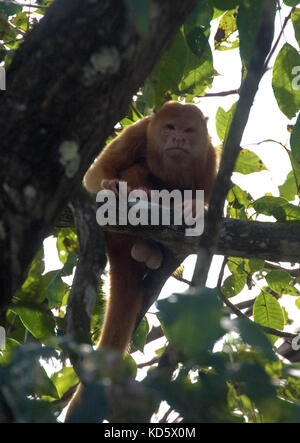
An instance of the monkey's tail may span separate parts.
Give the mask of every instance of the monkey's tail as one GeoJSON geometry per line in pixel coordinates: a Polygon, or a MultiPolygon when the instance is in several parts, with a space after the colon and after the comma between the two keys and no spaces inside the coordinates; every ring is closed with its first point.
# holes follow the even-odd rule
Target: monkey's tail
{"type": "Polygon", "coordinates": [[[143,294],[142,285],[142,277],[143,273],[140,265],[128,256],[128,251],[125,253],[119,252],[117,256],[110,258],[110,294],[107,305],[98,348],[111,348],[119,351],[123,353],[127,348],[134,330],[136,319],[141,307],[143,294]]]}

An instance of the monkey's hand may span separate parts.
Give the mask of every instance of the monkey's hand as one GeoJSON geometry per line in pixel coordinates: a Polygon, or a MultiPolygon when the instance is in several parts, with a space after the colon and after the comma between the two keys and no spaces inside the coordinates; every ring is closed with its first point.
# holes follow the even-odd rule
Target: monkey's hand
{"type": "Polygon", "coordinates": [[[144,200],[150,202],[151,202],[151,189],[147,188],[147,187],[140,186],[137,188],[128,187],[128,193],[130,193],[130,197],[134,199],[136,198],[140,200],[144,200]]]}
{"type": "Polygon", "coordinates": [[[199,201],[195,199],[190,199],[192,200],[186,200],[181,203],[177,205],[174,205],[174,211],[177,211],[181,212],[184,222],[189,225],[191,222],[195,222],[204,216],[204,207],[200,200],[199,201]]]}
{"type": "Polygon", "coordinates": [[[116,196],[119,196],[119,182],[121,182],[117,179],[103,179],[101,182],[101,188],[104,189],[113,191],[116,196]]]}
{"type": "Polygon", "coordinates": [[[134,188],[126,184],[126,188],[122,188],[120,184],[121,182],[124,183],[122,180],[116,179],[103,179],[101,182],[101,188],[113,191],[116,196],[118,197],[122,195],[126,198],[129,193],[132,193],[132,197],[136,197],[136,196],[141,199],[141,193],[138,191],[144,191],[142,192],[146,194],[145,200],[146,199],[150,201],[151,195],[151,189],[144,187],[139,186],[138,188],[134,188]],[[124,191],[126,191],[126,196],[125,194],[123,195],[124,191]]]}

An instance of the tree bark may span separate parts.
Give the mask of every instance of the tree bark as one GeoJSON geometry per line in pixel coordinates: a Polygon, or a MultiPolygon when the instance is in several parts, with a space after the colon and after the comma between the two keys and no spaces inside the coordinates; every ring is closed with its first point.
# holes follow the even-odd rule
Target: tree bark
{"type": "MultiPolygon", "coordinates": [[[[224,218],[221,222],[220,237],[217,242],[214,249],[214,254],[237,257],[250,258],[255,258],[273,261],[290,262],[300,262],[300,224],[297,222],[265,222],[224,218]]],[[[168,226],[159,225],[155,226],[133,226],[129,224],[125,225],[108,225],[102,226],[102,230],[110,231],[132,235],[160,243],[168,248],[173,255],[179,257],[198,253],[200,249],[206,247],[208,237],[204,234],[198,237],[189,237],[185,235],[185,228],[181,226],[176,226],[172,225],[168,226]]],[[[74,226],[74,222],[71,210],[66,207],[57,221],[56,227],[70,227],[74,226]]],[[[89,203],[93,208],[93,216],[95,221],[97,207],[95,201],[89,198],[89,203]]],[[[131,209],[133,203],[129,203],[127,210],[131,209]]],[[[148,210],[151,211],[151,204],[148,204],[148,210]]],[[[118,220],[118,204],[116,220],[118,220]]],[[[150,211],[147,216],[150,220],[150,211]]],[[[204,224],[208,224],[206,218],[204,224]]]]}
{"type": "Polygon", "coordinates": [[[145,29],[139,29],[129,2],[117,0],[66,0],[62,2],[57,0],[51,6],[42,20],[34,27],[16,53],[7,75],[7,89],[0,99],[0,131],[1,137],[0,160],[0,176],[2,187],[0,198],[0,280],[1,306],[6,305],[23,280],[27,269],[41,242],[53,226],[58,215],[70,199],[88,167],[112,131],[115,124],[124,116],[133,95],[143,83],[163,51],[171,41],[179,27],[197,4],[197,0],[154,0],[150,3],[149,22],[145,29]]]}

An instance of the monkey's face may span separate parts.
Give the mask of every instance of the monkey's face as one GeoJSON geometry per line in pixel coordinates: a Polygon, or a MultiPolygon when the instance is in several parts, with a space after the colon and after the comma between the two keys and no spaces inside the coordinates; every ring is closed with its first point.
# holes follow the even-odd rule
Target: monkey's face
{"type": "Polygon", "coordinates": [[[208,144],[208,135],[206,125],[206,121],[201,112],[195,105],[182,105],[176,102],[170,102],[163,106],[161,110],[153,117],[153,121],[149,124],[148,139],[148,149],[151,151],[155,150],[157,155],[159,155],[162,162],[167,166],[181,168],[192,164],[196,159],[199,163],[200,158],[205,158],[208,144]]]}
{"type": "Polygon", "coordinates": [[[170,121],[159,128],[158,141],[158,146],[160,146],[161,152],[163,159],[166,163],[177,161],[186,163],[191,161],[195,156],[196,152],[199,148],[198,139],[199,141],[199,135],[196,127],[191,123],[176,121],[173,119],[169,119],[170,121]]]}
{"type": "Polygon", "coordinates": [[[206,161],[210,143],[205,119],[202,113],[195,105],[189,104],[184,105],[177,102],[168,102],[162,107],[158,113],[152,116],[147,129],[147,160],[149,168],[153,175],[159,178],[173,187],[179,186],[183,189],[194,189],[196,185],[199,181],[198,178],[205,173],[206,161]]]}

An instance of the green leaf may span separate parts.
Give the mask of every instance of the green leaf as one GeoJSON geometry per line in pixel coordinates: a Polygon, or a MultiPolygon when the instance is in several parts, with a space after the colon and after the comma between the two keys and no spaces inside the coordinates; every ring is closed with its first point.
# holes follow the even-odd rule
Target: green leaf
{"type": "Polygon", "coordinates": [[[283,270],[271,270],[265,277],[268,284],[270,288],[278,294],[282,294],[284,293],[287,286],[288,286],[292,279],[290,275],[287,271],[283,270]]]}
{"type": "Polygon", "coordinates": [[[282,330],[284,326],[284,318],[281,306],[274,296],[263,290],[256,299],[253,307],[253,311],[254,321],[264,326],[282,330]]]}
{"type": "Polygon", "coordinates": [[[249,259],[248,261],[247,259],[247,264],[246,269],[248,270],[249,268],[249,272],[252,273],[262,270],[264,268],[265,262],[263,259],[249,259]]]}
{"type": "Polygon", "coordinates": [[[265,264],[264,260],[260,259],[247,259],[236,257],[229,257],[227,263],[229,270],[233,273],[239,272],[238,273],[246,275],[250,273],[251,274],[258,271],[263,269],[265,264]]]}
{"type": "Polygon", "coordinates": [[[208,40],[208,36],[209,30],[204,31],[202,27],[197,27],[186,24],[176,36],[170,48],[163,55],[148,78],[144,87],[143,102],[145,102],[143,108],[151,107],[158,108],[165,102],[167,95],[176,98],[181,94],[190,98],[203,93],[207,86],[211,86],[214,74],[212,54],[208,40]]]}
{"type": "Polygon", "coordinates": [[[5,345],[5,349],[1,352],[0,353],[0,365],[7,365],[11,362],[12,352],[21,345],[20,344],[18,341],[17,341],[9,337],[6,337],[5,345]]]}
{"type": "Polygon", "coordinates": [[[149,331],[149,324],[145,316],[140,323],[132,339],[132,343],[134,346],[136,348],[142,352],[143,352],[149,331]]]}
{"type": "Polygon", "coordinates": [[[300,46],[300,9],[298,8],[296,8],[292,13],[291,17],[294,29],[295,35],[297,41],[299,46],[300,46]]]}
{"type": "Polygon", "coordinates": [[[225,331],[220,327],[220,321],[223,315],[222,310],[222,305],[214,289],[204,288],[196,294],[174,294],[167,299],[158,302],[158,306],[159,312],[158,316],[168,339],[176,345],[182,348],[189,357],[196,357],[202,353],[206,353],[217,340],[224,335],[225,331]]]}
{"type": "Polygon", "coordinates": [[[300,291],[298,291],[296,287],[293,284],[293,280],[290,284],[285,287],[284,294],[287,294],[291,296],[298,297],[300,295],[300,291]]]}
{"type": "Polygon", "coordinates": [[[52,309],[59,306],[62,302],[66,290],[67,290],[68,286],[62,281],[61,276],[61,272],[59,271],[52,271],[47,274],[51,274],[52,277],[47,289],[47,297],[49,305],[49,308],[52,309]]]}
{"type": "Polygon", "coordinates": [[[64,228],[59,231],[59,232],[57,236],[57,248],[60,261],[64,264],[66,263],[68,258],[68,254],[71,252],[77,252],[79,249],[78,241],[76,233],[74,229],[72,228],[64,228]]]}
{"type": "Polygon", "coordinates": [[[265,196],[260,198],[253,203],[253,206],[256,211],[265,215],[273,215],[274,211],[274,209],[284,206],[288,203],[286,199],[279,197],[269,196],[265,196]]]}
{"type": "Polygon", "coordinates": [[[40,366],[39,366],[37,371],[36,378],[36,382],[35,393],[39,395],[44,396],[50,397],[54,399],[58,399],[59,397],[57,390],[54,384],[50,378],[48,376],[44,368],[40,366]]]}
{"type": "Polygon", "coordinates": [[[256,363],[243,363],[239,369],[236,375],[237,377],[237,381],[242,380],[245,394],[253,401],[257,404],[265,408],[269,405],[268,400],[275,400],[276,396],[276,388],[272,385],[271,379],[260,364],[256,363]]]}
{"type": "Polygon", "coordinates": [[[298,117],[293,129],[290,139],[291,152],[290,156],[292,165],[293,166],[293,170],[296,176],[298,188],[298,194],[300,191],[300,112],[298,116],[298,117]]]}
{"type": "Polygon", "coordinates": [[[273,216],[280,221],[285,221],[287,218],[295,220],[300,215],[299,213],[300,208],[297,207],[291,204],[285,199],[281,197],[268,196],[264,196],[253,203],[254,209],[259,213],[269,216],[273,216]]]}
{"type": "Polygon", "coordinates": [[[44,342],[46,340],[50,337],[55,336],[55,321],[53,315],[51,311],[47,311],[43,312],[29,308],[19,306],[15,305],[12,309],[15,313],[17,313],[25,327],[27,328],[34,337],[44,342]]]}
{"type": "Polygon", "coordinates": [[[209,3],[207,0],[198,0],[197,5],[193,10],[191,14],[188,17],[185,23],[188,25],[195,26],[201,26],[205,28],[209,27],[213,16],[213,8],[209,3]]]}
{"type": "Polygon", "coordinates": [[[17,13],[15,17],[11,20],[14,25],[19,29],[20,29],[25,32],[28,30],[28,13],[23,11],[21,11],[17,13]]]}
{"type": "Polygon", "coordinates": [[[240,274],[245,275],[246,273],[245,269],[246,259],[241,258],[237,257],[230,257],[228,260],[227,265],[231,273],[236,273],[240,274]]]}
{"type": "Polygon", "coordinates": [[[4,4],[0,4],[0,14],[2,14],[6,16],[7,18],[18,13],[18,12],[22,11],[22,6],[16,4],[10,3],[6,3],[4,4]]]}
{"type": "Polygon", "coordinates": [[[296,6],[298,5],[299,1],[300,0],[283,0],[283,2],[288,6],[292,6],[290,7],[296,6]]]}
{"type": "Polygon", "coordinates": [[[283,209],[285,213],[285,219],[293,221],[300,220],[300,207],[290,203],[287,203],[283,208],[283,209]]]}
{"type": "Polygon", "coordinates": [[[71,367],[64,367],[59,371],[55,373],[51,376],[51,379],[55,386],[57,390],[60,399],[72,386],[74,386],[77,382],[78,384],[78,378],[73,368],[71,367]]]}
{"type": "Polygon", "coordinates": [[[295,301],[295,305],[300,311],[300,297],[298,297],[295,301]]]}
{"type": "Polygon", "coordinates": [[[211,49],[208,40],[208,35],[202,28],[197,27],[190,30],[186,25],[184,28],[186,39],[189,49],[186,53],[186,57],[184,70],[182,78],[179,84],[179,94],[186,94],[199,95],[203,94],[206,88],[211,86],[215,72],[213,66],[213,59],[211,49]]]}
{"type": "Polygon", "coordinates": [[[289,201],[294,200],[294,199],[297,194],[297,189],[296,185],[295,178],[293,171],[290,171],[288,174],[284,183],[278,187],[280,193],[280,197],[284,198],[289,201]]]}
{"type": "Polygon", "coordinates": [[[17,292],[17,297],[22,300],[22,303],[33,303],[37,304],[43,302],[47,295],[48,286],[54,275],[55,271],[51,273],[43,274],[44,270],[44,252],[42,247],[35,257],[31,265],[26,279],[22,286],[21,290],[17,292]]]}
{"type": "Polygon", "coordinates": [[[261,327],[257,324],[251,321],[247,320],[243,318],[239,318],[235,321],[237,322],[240,334],[244,342],[255,348],[260,349],[265,356],[272,361],[277,360],[276,356],[273,350],[272,344],[266,335],[261,327]]]}
{"type": "Polygon", "coordinates": [[[252,200],[251,195],[236,185],[234,185],[230,190],[228,194],[227,199],[229,203],[234,203],[235,207],[239,206],[240,207],[242,206],[247,208],[252,202],[252,200]]]}
{"type": "Polygon", "coordinates": [[[223,108],[219,107],[216,114],[216,128],[217,134],[219,138],[222,142],[226,139],[231,122],[235,111],[236,106],[236,102],[235,105],[234,103],[227,113],[223,108]]]}
{"type": "Polygon", "coordinates": [[[239,39],[237,35],[234,40],[230,38],[236,33],[237,29],[236,18],[237,15],[236,11],[229,11],[224,14],[219,23],[219,26],[214,39],[214,45],[216,50],[229,50],[237,48],[239,45],[239,39]]]}
{"type": "Polygon", "coordinates": [[[130,355],[132,354],[127,353],[124,358],[124,370],[126,370],[127,377],[128,377],[129,373],[131,377],[136,378],[137,374],[137,366],[136,362],[132,356],[130,355]]]}
{"type": "Polygon", "coordinates": [[[225,296],[229,298],[234,296],[241,292],[245,285],[247,281],[247,277],[246,273],[242,273],[244,274],[235,274],[230,276],[226,278],[222,286],[222,292],[225,296]]]}
{"type": "Polygon", "coordinates": [[[282,48],[276,58],[273,69],[272,86],[277,103],[281,111],[290,119],[294,117],[300,108],[300,88],[296,88],[295,82],[296,76],[295,78],[294,68],[300,66],[300,56],[297,50],[289,44],[286,43],[282,48]]]}
{"type": "Polygon", "coordinates": [[[255,172],[259,172],[263,170],[267,170],[266,166],[264,164],[260,158],[254,153],[246,149],[241,149],[236,163],[234,171],[237,172],[244,174],[249,174],[255,172]]]}
{"type": "Polygon", "coordinates": [[[177,33],[177,34],[170,48],[163,55],[146,81],[144,88],[144,95],[146,96],[149,108],[154,107],[159,107],[164,103],[166,94],[178,90],[178,85],[183,75],[188,48],[187,47],[186,42],[181,31],[177,33]]]}

